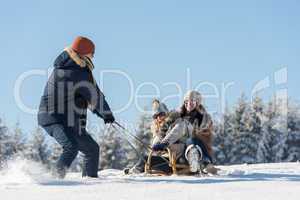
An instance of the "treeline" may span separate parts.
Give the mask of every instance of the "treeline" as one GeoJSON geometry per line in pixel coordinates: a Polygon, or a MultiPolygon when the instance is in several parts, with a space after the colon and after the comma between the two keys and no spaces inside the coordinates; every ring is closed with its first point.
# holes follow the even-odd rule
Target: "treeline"
{"type": "MultiPolygon", "coordinates": [[[[9,161],[18,158],[25,159],[43,164],[47,168],[50,170],[54,167],[57,160],[62,151],[62,149],[59,144],[40,128],[37,129],[29,133],[24,133],[18,124],[13,128],[8,128],[0,118],[0,169],[6,166],[9,161]]],[[[91,133],[91,134],[100,146],[100,160],[99,169],[122,169],[128,166],[133,166],[141,154],[140,152],[145,149],[133,140],[129,142],[121,135],[125,134],[111,127],[104,130],[99,131],[99,133],[91,133]]],[[[81,165],[83,157],[80,153],[71,166],[70,170],[76,172],[81,171],[82,167],[81,165]]],[[[150,124],[146,125],[145,128],[141,128],[144,125],[144,120],[141,120],[140,133],[141,138],[144,133],[147,133],[143,131],[147,129],[150,131],[150,124]]],[[[146,142],[150,141],[150,133],[148,131],[146,142]]],[[[145,121],[150,122],[149,120],[145,120],[145,121]]],[[[142,116],[141,119],[145,119],[142,116]]]]}
{"type": "MultiPolygon", "coordinates": [[[[219,120],[215,120],[215,125],[214,142],[213,146],[215,163],[224,165],[247,163],[288,162],[300,161],[300,112],[299,105],[289,102],[286,112],[283,112],[281,107],[274,99],[266,104],[258,97],[251,103],[243,96],[241,96],[237,103],[232,109],[227,111],[219,120]]],[[[43,164],[49,168],[53,167],[61,151],[60,146],[39,128],[28,134],[24,134],[18,124],[13,128],[5,127],[5,123],[0,120],[0,166],[3,167],[8,160],[18,157],[29,159],[43,164]]],[[[100,164],[99,169],[106,169],[110,168],[121,169],[127,166],[132,166],[137,160],[139,156],[144,154],[148,151],[137,141],[130,139],[130,143],[125,139],[124,134],[113,128],[110,128],[98,133],[93,133],[93,136],[100,145],[100,164]]],[[[151,138],[150,126],[152,118],[144,113],[139,120],[136,135],[147,144],[150,144],[151,138]]],[[[82,156],[78,156],[71,168],[72,171],[81,171],[82,156]]]]}
{"type": "Polygon", "coordinates": [[[258,97],[254,99],[252,103],[247,102],[246,98],[242,96],[232,111],[227,111],[223,117],[221,123],[216,123],[214,145],[216,163],[221,164],[261,163],[280,162],[294,162],[300,160],[300,112],[299,105],[289,102],[286,107],[280,102],[273,100],[266,104],[258,97]]]}

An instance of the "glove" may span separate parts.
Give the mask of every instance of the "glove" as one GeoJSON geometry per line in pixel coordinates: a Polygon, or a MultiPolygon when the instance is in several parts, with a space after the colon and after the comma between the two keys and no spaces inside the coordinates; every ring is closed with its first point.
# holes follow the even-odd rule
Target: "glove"
{"type": "Polygon", "coordinates": [[[105,115],[104,122],[105,124],[112,123],[116,122],[115,121],[115,119],[113,115],[111,114],[106,116],[105,115]]]}
{"type": "Polygon", "coordinates": [[[152,148],[153,151],[162,151],[166,149],[169,145],[168,143],[157,143],[153,145],[152,148]]]}

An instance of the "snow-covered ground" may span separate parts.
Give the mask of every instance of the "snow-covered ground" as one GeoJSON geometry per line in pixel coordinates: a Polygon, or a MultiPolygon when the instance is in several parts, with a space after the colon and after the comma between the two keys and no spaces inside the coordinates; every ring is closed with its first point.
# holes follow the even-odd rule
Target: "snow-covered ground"
{"type": "Polygon", "coordinates": [[[121,171],[115,170],[105,170],[99,173],[100,179],[82,179],[78,173],[70,173],[65,180],[56,180],[50,177],[41,167],[36,164],[21,160],[16,160],[9,165],[8,169],[0,172],[0,198],[4,200],[58,200],[62,199],[66,200],[70,199],[77,200],[131,200],[160,199],[167,200],[172,199],[176,200],[195,199],[201,200],[202,199],[209,200],[216,199],[220,200],[224,199],[233,200],[261,199],[266,200],[282,200],[286,199],[291,200],[300,198],[300,163],[259,164],[255,165],[218,166],[222,169],[220,176],[210,177],[191,177],[185,176],[157,177],[146,175],[125,176],[121,171]]]}

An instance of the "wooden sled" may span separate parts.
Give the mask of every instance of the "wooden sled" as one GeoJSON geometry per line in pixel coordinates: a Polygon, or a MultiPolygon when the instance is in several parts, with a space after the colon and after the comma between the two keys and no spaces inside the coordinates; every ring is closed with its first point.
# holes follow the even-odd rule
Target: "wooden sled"
{"type": "MultiPolygon", "coordinates": [[[[163,154],[167,154],[169,159],[169,165],[172,170],[172,173],[167,173],[165,172],[152,169],[151,168],[151,163],[152,157],[154,153],[153,151],[150,151],[147,161],[145,165],[145,173],[161,176],[166,175],[195,175],[195,173],[192,173],[188,164],[185,164],[177,163],[177,160],[176,153],[173,153],[168,147],[167,150],[163,152],[163,154]]],[[[201,174],[204,175],[210,174],[214,175],[218,175],[218,171],[221,169],[214,167],[211,163],[209,167],[208,167],[206,173],[205,171],[201,171],[201,174]]]]}
{"type": "Polygon", "coordinates": [[[152,157],[154,152],[152,151],[149,153],[147,161],[145,165],[145,173],[151,174],[162,175],[185,175],[190,174],[189,166],[186,164],[181,164],[177,163],[177,161],[176,154],[172,152],[168,147],[167,150],[164,152],[162,153],[166,153],[168,155],[169,161],[169,165],[172,170],[172,172],[173,173],[169,174],[165,172],[152,169],[151,168],[151,163],[152,157]]]}

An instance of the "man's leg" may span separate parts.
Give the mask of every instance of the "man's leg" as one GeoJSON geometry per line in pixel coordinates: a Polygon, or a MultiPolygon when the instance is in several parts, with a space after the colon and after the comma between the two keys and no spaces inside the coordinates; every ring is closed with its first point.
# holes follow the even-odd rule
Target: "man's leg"
{"type": "Polygon", "coordinates": [[[83,170],[82,175],[83,177],[87,176],[90,177],[94,177],[94,178],[98,177],[99,154],[99,146],[89,134],[85,131],[83,131],[82,134],[77,137],[76,138],[78,143],[79,149],[84,155],[83,166],[83,170]]]}
{"type": "Polygon", "coordinates": [[[53,170],[54,175],[60,178],[64,178],[66,174],[66,170],[69,168],[73,161],[76,157],[78,153],[78,146],[76,141],[74,137],[72,136],[77,133],[75,133],[71,132],[70,129],[67,128],[61,124],[55,124],[45,127],[43,127],[47,132],[50,135],[62,146],[63,150],[63,151],[58,160],[56,164],[56,167],[54,171],[53,170]]]}

